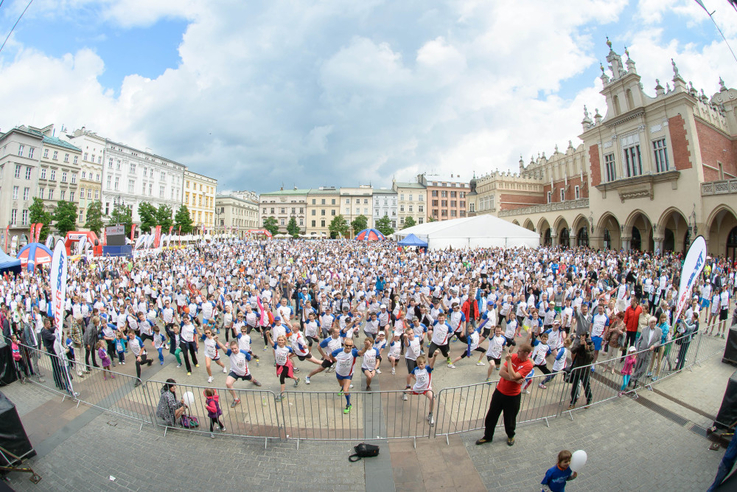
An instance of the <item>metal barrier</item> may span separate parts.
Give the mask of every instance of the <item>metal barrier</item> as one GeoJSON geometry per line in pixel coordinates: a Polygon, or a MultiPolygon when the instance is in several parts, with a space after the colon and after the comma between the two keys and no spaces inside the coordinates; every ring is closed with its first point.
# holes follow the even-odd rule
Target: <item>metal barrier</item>
{"type": "Polygon", "coordinates": [[[228,435],[232,436],[264,439],[266,447],[269,439],[284,439],[282,403],[276,400],[276,393],[266,390],[240,389],[236,388],[232,390],[240,401],[236,405],[230,389],[219,387],[194,385],[176,382],[176,397],[179,401],[187,393],[192,393],[193,402],[190,403],[185,411],[186,415],[196,417],[200,426],[192,428],[171,427],[154,414],[164,389],[165,382],[152,380],[148,380],[144,385],[148,394],[148,399],[154,403],[153,421],[156,426],[163,427],[165,435],[169,429],[176,429],[199,433],[228,435]],[[205,390],[211,390],[218,395],[218,401],[222,414],[219,420],[224,426],[224,431],[219,431],[219,424],[213,422],[213,431],[210,430],[211,419],[208,414],[205,390]]]}
{"type": "MultiPolygon", "coordinates": [[[[199,427],[178,430],[208,434],[210,425],[204,391],[212,388],[219,396],[225,435],[264,439],[265,447],[271,439],[305,440],[344,441],[387,439],[412,439],[442,436],[449,442],[449,435],[481,430],[498,381],[445,388],[436,393],[434,400],[435,426],[428,419],[430,400],[424,396],[398,391],[357,391],[351,393],[352,410],[344,414],[345,397],[336,392],[304,391],[287,391],[280,399],[273,391],[252,389],[233,389],[200,386],[177,382],[177,398],[191,391],[193,400],[186,413],[199,419],[199,427]],[[240,402],[234,405],[233,392],[240,402]]],[[[31,347],[23,346],[23,355],[35,375],[27,380],[48,390],[100,409],[146,424],[164,427],[165,434],[171,427],[155,416],[164,381],[149,380],[136,387],[136,376],[84,366],[31,347]],[[92,371],[80,379],[76,371],[85,369],[92,371]]],[[[598,362],[574,369],[567,380],[562,372],[557,374],[544,387],[539,387],[546,375],[534,375],[522,397],[517,422],[521,424],[555,418],[567,413],[572,420],[575,411],[616,398],[621,392],[623,358],[619,349],[614,353],[600,352],[598,362]]],[[[639,387],[624,389],[627,395],[636,398],[638,392],[699,363],[721,352],[724,346],[724,341],[698,333],[691,339],[672,340],[664,346],[658,375],[657,350],[650,354],[655,381],[647,376],[648,367],[638,382],[639,387]]],[[[215,424],[212,434],[219,433],[219,424],[215,424]]],[[[640,358],[648,351],[635,353],[640,358]]]]}
{"type": "Polygon", "coordinates": [[[77,401],[77,406],[82,403],[140,422],[144,424],[152,424],[152,403],[147,397],[144,385],[134,386],[138,379],[134,376],[87,366],[78,361],[72,361],[29,346],[21,346],[28,355],[26,363],[30,362],[37,377],[29,377],[27,380],[46,389],[77,401]]]}

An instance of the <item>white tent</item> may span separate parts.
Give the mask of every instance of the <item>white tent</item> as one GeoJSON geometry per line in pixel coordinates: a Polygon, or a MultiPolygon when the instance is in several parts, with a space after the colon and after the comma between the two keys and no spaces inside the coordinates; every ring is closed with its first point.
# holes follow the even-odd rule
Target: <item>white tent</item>
{"type": "Polygon", "coordinates": [[[398,231],[392,236],[398,241],[411,234],[427,242],[429,249],[445,249],[449,247],[456,249],[484,247],[521,247],[538,248],[540,239],[539,234],[505,220],[489,215],[479,215],[479,216],[443,221],[429,222],[398,231]]]}

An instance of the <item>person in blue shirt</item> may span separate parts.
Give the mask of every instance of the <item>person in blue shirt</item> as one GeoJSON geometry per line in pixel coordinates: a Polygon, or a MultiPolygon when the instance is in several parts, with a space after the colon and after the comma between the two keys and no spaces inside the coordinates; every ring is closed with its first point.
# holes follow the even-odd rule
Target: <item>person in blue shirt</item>
{"type": "Polygon", "coordinates": [[[566,483],[571,480],[577,478],[577,472],[573,472],[570,468],[570,464],[572,457],[572,453],[567,450],[562,450],[558,455],[558,460],[556,465],[548,469],[541,483],[542,487],[542,492],[564,492],[566,483]]]}

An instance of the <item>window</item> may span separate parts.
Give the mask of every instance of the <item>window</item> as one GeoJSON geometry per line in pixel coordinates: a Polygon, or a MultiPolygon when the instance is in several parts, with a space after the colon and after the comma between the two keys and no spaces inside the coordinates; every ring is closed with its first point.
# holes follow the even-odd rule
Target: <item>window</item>
{"type": "Polygon", "coordinates": [[[418,200],[420,201],[424,201],[424,196],[422,195],[418,195],[418,200]]]}
{"type": "Polygon", "coordinates": [[[29,211],[27,210],[23,210],[22,213],[22,225],[28,225],[29,223],[29,211]]]}
{"type": "Polygon", "coordinates": [[[275,213],[275,208],[272,207],[270,210],[270,213],[273,214],[275,213]]]}
{"type": "Polygon", "coordinates": [[[74,164],[78,164],[78,156],[75,155],[73,158],[73,162],[74,164]]]}
{"type": "Polygon", "coordinates": [[[121,161],[118,159],[116,163],[116,170],[120,171],[121,169],[121,161]]]}
{"type": "MultiPolygon", "coordinates": [[[[321,204],[324,205],[326,204],[326,199],[322,198],[324,199],[321,199],[321,204]]],[[[313,199],[313,203],[314,205],[314,201],[313,199]]]]}
{"type": "Polygon", "coordinates": [[[69,200],[72,202],[76,201],[75,200],[75,193],[74,191],[70,191],[69,200]]]}
{"type": "Polygon", "coordinates": [[[116,176],[114,180],[114,190],[117,191],[119,190],[119,177],[116,176]]]}
{"type": "Polygon", "coordinates": [[[616,176],[615,157],[613,153],[611,153],[604,156],[606,172],[607,180],[610,182],[615,180],[616,176]]]}
{"type": "Polygon", "coordinates": [[[624,177],[631,178],[642,174],[642,165],[638,133],[621,138],[621,146],[623,150],[624,159],[623,164],[624,177]]]}
{"type": "Polygon", "coordinates": [[[17,209],[12,209],[11,212],[11,225],[15,226],[16,225],[17,217],[17,209]]]}
{"type": "Polygon", "coordinates": [[[25,201],[29,200],[30,194],[30,189],[29,187],[25,187],[24,189],[23,196],[23,200],[25,201]]]}
{"type": "Polygon", "coordinates": [[[424,207],[423,205],[419,205],[418,208],[418,212],[424,212],[424,207]]]}
{"type": "Polygon", "coordinates": [[[350,209],[351,208],[347,207],[345,209],[345,214],[348,215],[350,214],[350,209]]]}
{"type": "MultiPolygon", "coordinates": [[[[81,179],[86,179],[86,171],[82,170],[84,171],[81,171],[81,179]]],[[[92,174],[90,174],[90,177],[92,177],[92,174]]]]}
{"type": "Polygon", "coordinates": [[[72,173],[71,176],[71,184],[76,184],[76,173],[72,173]]]}
{"type": "Polygon", "coordinates": [[[98,172],[95,176],[95,180],[99,182],[101,181],[100,175],[98,172]]]}
{"type": "Polygon", "coordinates": [[[151,196],[153,195],[153,185],[151,182],[149,185],[148,195],[151,196]]]}
{"type": "Polygon", "coordinates": [[[331,200],[331,204],[334,205],[336,204],[336,200],[334,198],[331,200]]]}
{"type": "Polygon", "coordinates": [[[114,168],[113,167],[113,159],[111,158],[109,158],[108,167],[110,169],[114,168]]]}
{"type": "Polygon", "coordinates": [[[455,210],[451,210],[450,213],[451,217],[456,217],[457,213],[457,211],[455,210]]]}
{"type": "Polygon", "coordinates": [[[54,198],[54,189],[52,188],[49,189],[48,198],[49,200],[53,200],[54,198]]]}
{"type": "Polygon", "coordinates": [[[88,189],[87,192],[87,197],[88,199],[92,199],[92,189],[88,189]]]}
{"type": "Polygon", "coordinates": [[[300,226],[303,226],[304,224],[304,219],[302,218],[300,218],[299,223],[300,226]]]}
{"type": "Polygon", "coordinates": [[[456,208],[457,206],[457,201],[455,200],[451,200],[450,202],[450,206],[456,208]]]}
{"type": "Polygon", "coordinates": [[[565,189],[561,188],[560,191],[560,201],[563,202],[565,201],[565,189]]]}
{"type": "MultiPolygon", "coordinates": [[[[98,200],[99,198],[99,190],[95,190],[94,195],[95,200],[98,200]]],[[[88,192],[88,197],[91,192],[89,190],[88,192]]]]}
{"type": "Polygon", "coordinates": [[[20,156],[22,157],[24,153],[24,145],[20,144],[22,145],[19,145],[18,156],[20,156]]]}
{"type": "Polygon", "coordinates": [[[460,208],[461,208],[465,209],[466,203],[465,201],[460,201],[459,204],[460,208]]]}
{"type": "Polygon", "coordinates": [[[84,161],[88,161],[88,154],[86,151],[83,155],[83,159],[84,161]]]}
{"type": "Polygon", "coordinates": [[[574,188],[575,198],[576,200],[580,199],[580,186],[578,185],[577,184],[574,188]]]}
{"type": "Polygon", "coordinates": [[[418,223],[421,224],[425,223],[424,222],[424,218],[422,217],[421,217],[418,219],[418,223]]]}
{"type": "Polygon", "coordinates": [[[68,163],[69,161],[69,154],[67,153],[65,153],[64,160],[65,163],[68,163]]]}
{"type": "Polygon", "coordinates": [[[547,194],[547,203],[551,203],[552,201],[552,191],[548,191],[547,194]]]}
{"type": "Polygon", "coordinates": [[[336,211],[337,210],[333,209],[331,211],[331,216],[336,216],[336,211]]]}
{"type": "Polygon", "coordinates": [[[316,227],[316,220],[312,220],[311,222],[311,226],[314,227],[316,227]]]}
{"type": "Polygon", "coordinates": [[[108,175],[107,178],[107,189],[111,189],[112,180],[112,176],[108,175]]]}
{"type": "Polygon", "coordinates": [[[129,180],[128,187],[128,193],[134,194],[135,181],[133,180],[129,180]]]}
{"type": "Polygon", "coordinates": [[[409,212],[413,212],[413,206],[411,205],[409,205],[408,210],[409,212]]]}
{"type": "Polygon", "coordinates": [[[48,159],[49,149],[44,149],[43,156],[44,158],[48,159]]]}
{"type": "Polygon", "coordinates": [[[129,166],[129,173],[134,174],[136,171],[136,164],[131,162],[129,166]]]}
{"type": "Polygon", "coordinates": [[[448,201],[446,200],[441,200],[441,206],[443,207],[447,207],[448,205],[448,201]]]}
{"type": "Polygon", "coordinates": [[[30,147],[29,149],[29,153],[28,157],[32,159],[33,157],[35,148],[34,147],[30,147]]]}
{"type": "Polygon", "coordinates": [[[326,226],[326,222],[325,220],[321,220],[321,227],[325,228],[324,227],[326,226]]]}
{"type": "Polygon", "coordinates": [[[16,178],[20,178],[21,172],[21,165],[17,164],[16,163],[14,177],[16,178]]]}
{"type": "Polygon", "coordinates": [[[443,190],[441,192],[441,197],[446,198],[448,193],[447,191],[443,190]]]}
{"type": "Polygon", "coordinates": [[[64,201],[66,196],[66,192],[65,190],[61,190],[60,195],[60,200],[63,201],[64,201]]]}
{"type": "Polygon", "coordinates": [[[404,212],[405,210],[404,206],[402,203],[400,206],[400,212],[404,212]]]}
{"type": "Polygon", "coordinates": [[[41,187],[40,189],[39,187],[39,198],[41,199],[45,198],[44,197],[45,188],[41,187]]]}
{"type": "Polygon", "coordinates": [[[84,198],[85,194],[85,188],[81,188],[80,191],[80,197],[83,198],[84,198]]]}
{"type": "Polygon", "coordinates": [[[12,195],[13,200],[17,200],[19,195],[19,188],[18,186],[14,186],[13,188],[12,195]]]}
{"type": "Polygon", "coordinates": [[[432,200],[432,206],[438,206],[438,200],[432,200]]]}
{"type": "Polygon", "coordinates": [[[322,209],[321,212],[321,216],[325,216],[326,214],[326,210],[322,209]]]}
{"type": "Polygon", "coordinates": [[[51,169],[50,172],[50,181],[55,181],[56,179],[56,171],[53,169],[51,169]]]}
{"type": "Polygon", "coordinates": [[[400,195],[400,201],[404,201],[405,199],[405,197],[403,193],[401,194],[400,195]]]}
{"type": "Polygon", "coordinates": [[[409,201],[413,201],[413,195],[411,194],[409,194],[409,201]]]}
{"type": "Polygon", "coordinates": [[[58,151],[55,150],[53,153],[53,155],[52,159],[54,160],[58,160],[58,151]]]}
{"type": "Polygon", "coordinates": [[[662,139],[652,142],[655,160],[656,170],[657,173],[668,171],[669,167],[667,152],[666,143],[665,139],[662,139]]]}
{"type": "MultiPolygon", "coordinates": [[[[160,187],[160,198],[164,198],[165,194],[165,187],[166,186],[162,185],[160,187]]],[[[200,206],[201,204],[201,196],[200,198],[200,206]]]]}
{"type": "Polygon", "coordinates": [[[67,181],[67,173],[66,171],[62,171],[61,180],[62,183],[66,183],[67,181]]]}
{"type": "Polygon", "coordinates": [[[455,191],[451,191],[450,193],[450,197],[452,198],[456,198],[457,196],[457,192],[455,191]]]}
{"type": "Polygon", "coordinates": [[[280,220],[280,225],[283,226],[285,225],[285,220],[286,219],[282,218],[280,220]]]}

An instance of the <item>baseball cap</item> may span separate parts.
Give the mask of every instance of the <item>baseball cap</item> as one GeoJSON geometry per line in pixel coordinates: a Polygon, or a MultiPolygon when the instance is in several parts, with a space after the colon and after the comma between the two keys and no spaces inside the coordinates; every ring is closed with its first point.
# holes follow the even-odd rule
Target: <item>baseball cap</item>
{"type": "Polygon", "coordinates": [[[628,352],[635,352],[636,350],[635,346],[630,346],[628,350],[628,352]]]}
{"type": "Polygon", "coordinates": [[[386,305],[382,304],[381,303],[380,308],[386,309],[386,305]]]}
{"type": "Polygon", "coordinates": [[[274,319],[274,321],[281,321],[281,317],[279,316],[275,316],[274,319]]]}

